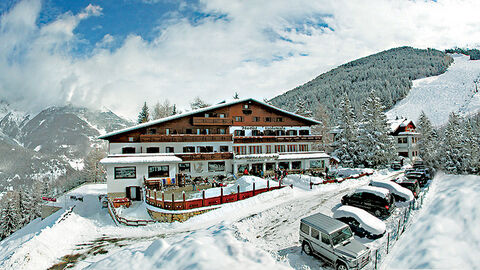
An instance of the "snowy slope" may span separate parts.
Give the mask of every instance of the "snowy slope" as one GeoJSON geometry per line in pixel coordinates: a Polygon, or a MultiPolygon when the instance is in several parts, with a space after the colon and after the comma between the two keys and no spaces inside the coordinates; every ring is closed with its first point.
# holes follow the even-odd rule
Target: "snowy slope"
{"type": "Polygon", "coordinates": [[[410,269],[414,268],[429,269],[439,268],[444,269],[479,269],[478,256],[480,248],[480,231],[478,227],[480,223],[480,210],[478,206],[480,190],[480,176],[450,175],[442,175],[436,177],[427,199],[428,201],[421,213],[414,219],[411,226],[400,239],[391,252],[382,266],[383,269],[410,269]]]}
{"type": "Polygon", "coordinates": [[[387,118],[392,119],[399,117],[405,117],[417,121],[422,109],[436,127],[445,124],[448,120],[448,116],[450,112],[459,112],[463,115],[471,114],[480,111],[480,61],[469,60],[468,56],[453,54],[454,62],[445,73],[440,75],[417,80],[413,81],[413,86],[407,97],[396,104],[391,110],[387,112],[387,118]],[[475,93],[475,81],[479,92],[475,93]]]}

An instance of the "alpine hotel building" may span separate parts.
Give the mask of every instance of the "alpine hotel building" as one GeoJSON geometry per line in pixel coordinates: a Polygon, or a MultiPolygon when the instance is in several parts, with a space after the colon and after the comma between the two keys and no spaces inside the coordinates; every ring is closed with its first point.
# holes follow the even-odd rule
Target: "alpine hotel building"
{"type": "Polygon", "coordinates": [[[175,185],[187,178],[209,178],[217,176],[240,175],[247,169],[251,171],[263,171],[266,175],[276,169],[299,170],[312,169],[322,171],[328,166],[329,157],[326,153],[312,151],[312,145],[322,140],[321,136],[311,135],[311,127],[319,122],[275,107],[266,103],[249,98],[236,100],[152,121],[106,134],[100,138],[108,141],[108,156],[100,161],[107,169],[107,191],[110,198],[125,197],[135,200],[141,200],[143,186],[152,184],[175,185]]]}

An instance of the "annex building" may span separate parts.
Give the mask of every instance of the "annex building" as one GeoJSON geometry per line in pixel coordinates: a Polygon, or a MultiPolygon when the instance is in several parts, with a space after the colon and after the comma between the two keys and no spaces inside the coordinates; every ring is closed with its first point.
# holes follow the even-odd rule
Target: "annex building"
{"type": "Polygon", "coordinates": [[[107,190],[109,197],[126,197],[132,200],[140,200],[142,195],[141,189],[145,185],[178,185],[190,179],[235,176],[242,175],[246,168],[249,173],[269,175],[276,169],[285,169],[290,171],[313,170],[324,171],[329,164],[329,157],[326,153],[312,150],[314,144],[322,140],[321,136],[312,135],[311,127],[320,123],[315,120],[292,113],[254,99],[249,98],[236,100],[152,121],[106,134],[100,138],[108,141],[108,157],[101,160],[107,171],[107,190]]]}

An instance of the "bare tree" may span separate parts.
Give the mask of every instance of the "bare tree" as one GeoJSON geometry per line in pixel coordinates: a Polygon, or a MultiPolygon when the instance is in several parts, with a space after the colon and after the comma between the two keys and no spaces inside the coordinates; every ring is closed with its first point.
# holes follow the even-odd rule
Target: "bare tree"
{"type": "Polygon", "coordinates": [[[172,105],[168,99],[165,99],[162,103],[158,102],[154,105],[152,118],[155,120],[155,119],[159,119],[163,118],[176,114],[176,110],[175,105],[172,105]]]}
{"type": "Polygon", "coordinates": [[[192,110],[196,110],[202,108],[208,107],[211,106],[211,105],[202,100],[198,95],[190,104],[192,110]]]}

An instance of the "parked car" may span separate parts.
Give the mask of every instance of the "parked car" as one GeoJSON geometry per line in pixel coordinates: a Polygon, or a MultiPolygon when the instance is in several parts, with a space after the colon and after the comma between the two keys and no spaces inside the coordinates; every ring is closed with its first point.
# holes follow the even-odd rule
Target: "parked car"
{"type": "Polygon", "coordinates": [[[424,187],[426,186],[428,182],[428,178],[426,174],[426,173],[419,171],[415,171],[411,172],[405,173],[406,178],[410,179],[414,179],[417,180],[420,185],[420,187],[424,187]]]}
{"type": "Polygon", "coordinates": [[[392,161],[391,168],[394,170],[400,170],[402,167],[401,163],[399,162],[401,161],[394,161],[393,163],[392,161]]]}
{"type": "Polygon", "coordinates": [[[395,199],[391,194],[388,189],[377,187],[370,186],[366,186],[358,189],[351,194],[344,195],[341,201],[342,205],[349,205],[358,207],[367,211],[375,215],[375,216],[385,218],[391,215],[395,208],[395,199]]]}
{"type": "Polygon", "coordinates": [[[333,218],[320,213],[318,213],[301,219],[300,226],[299,239],[302,246],[302,250],[309,255],[316,255],[326,262],[333,266],[336,270],[360,269],[367,265],[370,260],[370,249],[354,239],[353,234],[349,226],[333,218]]]}
{"type": "Polygon", "coordinates": [[[414,196],[412,192],[409,190],[403,187],[392,181],[390,181],[372,180],[369,185],[372,186],[389,189],[388,190],[390,191],[396,202],[408,202],[414,200],[414,196]]]}
{"type": "Polygon", "coordinates": [[[355,235],[362,238],[366,237],[370,239],[376,239],[381,237],[385,234],[386,226],[384,222],[362,209],[356,207],[350,206],[340,206],[334,213],[332,217],[347,224],[352,230],[355,235]]]}
{"type": "Polygon", "coordinates": [[[413,194],[415,198],[418,198],[420,191],[420,186],[419,182],[415,179],[409,179],[405,177],[400,177],[395,180],[395,182],[401,186],[410,190],[413,194]]]}

